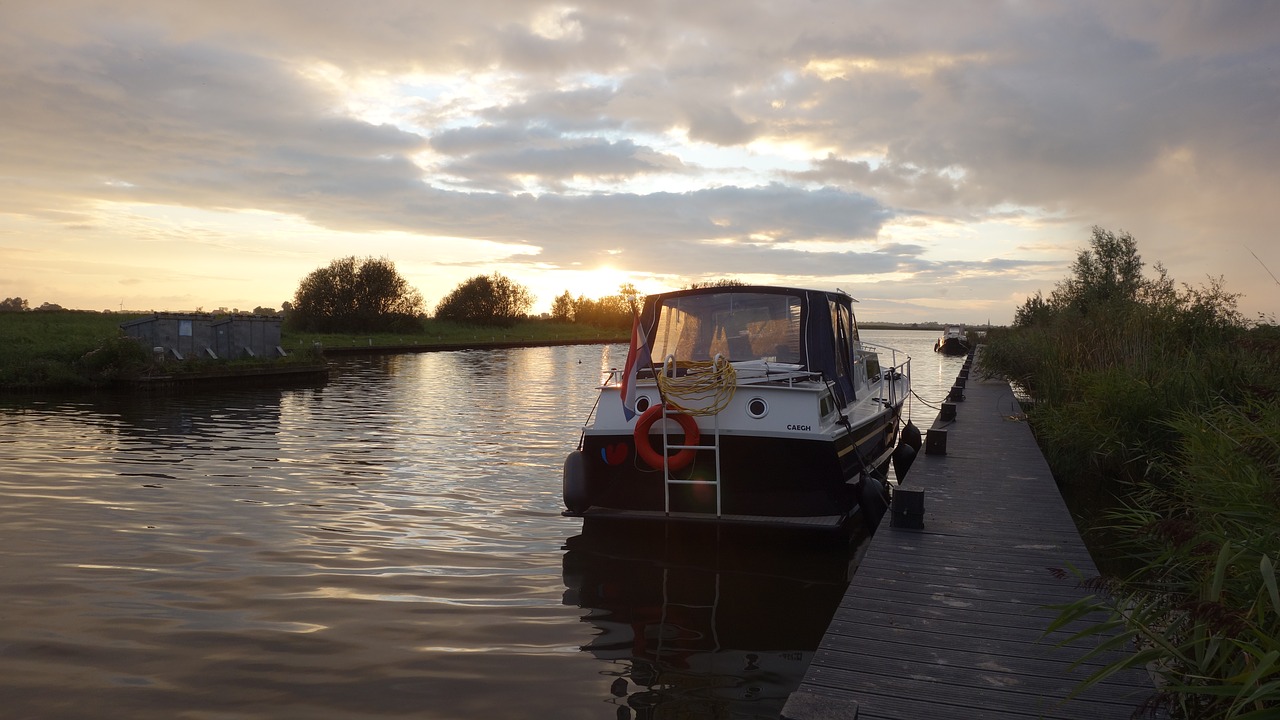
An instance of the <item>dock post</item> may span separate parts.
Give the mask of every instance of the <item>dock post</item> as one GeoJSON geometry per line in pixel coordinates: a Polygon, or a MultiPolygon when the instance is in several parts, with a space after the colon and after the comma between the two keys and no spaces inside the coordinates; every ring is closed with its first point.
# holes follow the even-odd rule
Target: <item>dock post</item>
{"type": "Polygon", "coordinates": [[[924,503],[924,490],[920,488],[907,488],[900,486],[895,490],[893,496],[891,514],[891,527],[909,529],[923,529],[924,503]]]}
{"type": "Polygon", "coordinates": [[[947,430],[936,428],[927,430],[925,444],[925,455],[946,455],[946,448],[947,430]]]}
{"type": "Polygon", "coordinates": [[[939,416],[939,421],[955,421],[957,408],[956,403],[947,401],[943,401],[939,416]]]}

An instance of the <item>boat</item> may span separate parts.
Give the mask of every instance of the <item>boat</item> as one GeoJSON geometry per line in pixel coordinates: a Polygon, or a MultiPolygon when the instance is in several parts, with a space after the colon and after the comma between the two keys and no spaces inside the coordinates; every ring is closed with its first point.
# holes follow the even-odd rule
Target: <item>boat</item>
{"type": "Polygon", "coordinates": [[[635,319],[626,366],[608,370],[575,450],[564,460],[563,495],[567,516],[715,522],[817,528],[843,528],[859,518],[873,532],[888,503],[886,475],[891,461],[912,456],[919,446],[898,445],[903,404],[910,391],[910,356],[860,339],[853,309],[854,298],[840,291],[742,285],[687,289],[648,296],[635,319]]]}
{"type": "Polygon", "coordinates": [[[962,325],[948,325],[935,343],[934,351],[947,355],[966,355],[971,349],[962,325]]]}

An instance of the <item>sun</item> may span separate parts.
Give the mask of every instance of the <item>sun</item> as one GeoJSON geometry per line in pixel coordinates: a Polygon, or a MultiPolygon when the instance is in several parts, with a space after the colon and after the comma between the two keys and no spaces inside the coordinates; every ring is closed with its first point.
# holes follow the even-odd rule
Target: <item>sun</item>
{"type": "Polygon", "coordinates": [[[530,286],[537,298],[534,308],[535,313],[550,312],[555,300],[567,292],[571,299],[584,298],[595,300],[618,295],[622,285],[631,284],[643,295],[664,291],[670,289],[652,277],[642,273],[636,273],[609,266],[601,266],[590,270],[561,268],[541,273],[533,280],[530,286]]]}
{"type": "Polygon", "coordinates": [[[578,271],[573,276],[570,290],[574,297],[583,296],[592,299],[598,299],[619,294],[620,286],[631,281],[629,274],[608,266],[603,266],[592,270],[578,271]]]}

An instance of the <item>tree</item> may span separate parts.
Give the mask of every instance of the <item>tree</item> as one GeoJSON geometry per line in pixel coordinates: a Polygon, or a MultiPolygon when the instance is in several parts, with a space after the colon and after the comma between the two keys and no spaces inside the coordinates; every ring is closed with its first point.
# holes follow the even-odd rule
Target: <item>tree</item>
{"type": "Polygon", "coordinates": [[[0,312],[18,312],[25,311],[29,309],[27,300],[20,297],[7,298],[0,302],[0,312]]]}
{"type": "Polygon", "coordinates": [[[1028,327],[1045,322],[1054,314],[1054,308],[1050,302],[1045,299],[1038,289],[1035,294],[1027,298],[1023,305],[1016,310],[1013,325],[1017,327],[1028,327]]]}
{"type": "Polygon", "coordinates": [[[631,328],[634,313],[623,295],[613,295],[594,300],[580,296],[573,304],[574,309],[573,314],[574,322],[602,328],[631,328]]]}
{"type": "Polygon", "coordinates": [[[1059,282],[1047,299],[1038,290],[1015,311],[1014,327],[1027,328],[1059,322],[1109,323],[1120,317],[1134,318],[1140,315],[1150,321],[1157,321],[1167,334],[1173,333],[1200,341],[1212,337],[1215,332],[1231,333],[1246,325],[1237,308],[1238,294],[1227,292],[1221,278],[1210,278],[1206,285],[1195,287],[1184,284],[1180,291],[1160,262],[1154,263],[1151,277],[1143,275],[1144,264],[1138,252],[1136,240],[1128,233],[1116,233],[1094,226],[1089,247],[1078,252],[1070,276],[1059,282]]]}
{"type": "Polygon", "coordinates": [[[553,302],[551,309],[551,317],[555,320],[563,322],[572,322],[574,319],[574,301],[569,291],[567,290],[561,295],[556,297],[553,302]]]}
{"type": "Polygon", "coordinates": [[[623,283],[619,289],[619,294],[633,315],[638,315],[640,310],[641,298],[641,292],[631,283],[623,283]]]}
{"type": "Polygon", "coordinates": [[[489,276],[481,275],[469,279],[458,286],[437,305],[435,318],[464,323],[482,325],[510,326],[519,320],[525,318],[534,301],[527,288],[496,272],[489,276]]]}
{"type": "Polygon", "coordinates": [[[332,261],[329,266],[312,271],[300,283],[289,313],[289,324],[299,329],[316,332],[390,332],[414,329],[419,323],[423,305],[421,294],[399,275],[391,261],[385,258],[359,258],[352,256],[332,261]]]}
{"type": "Polygon", "coordinates": [[[630,282],[620,286],[618,294],[597,299],[591,299],[581,295],[575,300],[567,290],[553,301],[551,315],[554,320],[590,325],[602,328],[630,328],[634,317],[639,313],[641,300],[639,291],[630,282]]]}
{"type": "Polygon", "coordinates": [[[1157,277],[1148,280],[1143,274],[1144,264],[1137,250],[1136,240],[1127,232],[1115,233],[1094,225],[1089,248],[1080,250],[1071,267],[1071,275],[1058,283],[1047,299],[1039,292],[1025,300],[1015,313],[1014,326],[1026,327],[1047,322],[1068,310],[1079,316],[1113,313],[1144,304],[1151,305],[1169,304],[1176,300],[1176,293],[1166,271],[1158,262],[1155,266],[1157,277]]]}
{"type": "Polygon", "coordinates": [[[748,285],[739,279],[728,278],[723,278],[712,281],[708,281],[692,282],[682,289],[695,289],[721,287],[735,287],[748,285]]]}
{"type": "Polygon", "coordinates": [[[1080,251],[1071,268],[1072,276],[1062,283],[1054,294],[1060,296],[1059,304],[1075,307],[1084,315],[1093,307],[1119,303],[1131,304],[1140,299],[1140,294],[1147,285],[1142,274],[1143,262],[1137,251],[1136,241],[1128,232],[1114,233],[1094,225],[1092,229],[1091,248],[1080,251]]]}

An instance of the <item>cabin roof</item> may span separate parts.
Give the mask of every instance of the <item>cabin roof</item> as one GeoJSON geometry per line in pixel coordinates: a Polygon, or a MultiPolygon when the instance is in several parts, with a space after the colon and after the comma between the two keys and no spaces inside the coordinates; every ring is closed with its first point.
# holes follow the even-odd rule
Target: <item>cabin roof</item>
{"type": "Polygon", "coordinates": [[[646,298],[658,300],[673,297],[727,293],[764,293],[797,295],[803,297],[812,294],[818,294],[845,299],[850,302],[859,302],[841,290],[827,290],[782,286],[750,285],[734,285],[730,286],[712,286],[678,290],[651,295],[646,298]]]}

